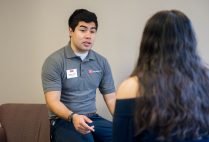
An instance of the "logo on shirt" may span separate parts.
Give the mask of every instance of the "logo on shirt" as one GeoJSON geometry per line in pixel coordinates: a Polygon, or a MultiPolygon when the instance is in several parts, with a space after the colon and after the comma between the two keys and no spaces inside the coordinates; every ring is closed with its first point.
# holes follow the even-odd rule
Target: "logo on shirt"
{"type": "Polygon", "coordinates": [[[66,70],[67,75],[67,79],[78,77],[77,74],[77,69],[68,69],[70,70],[66,70]]]}
{"type": "Polygon", "coordinates": [[[101,72],[101,70],[95,70],[89,69],[88,72],[90,74],[101,72]]]}

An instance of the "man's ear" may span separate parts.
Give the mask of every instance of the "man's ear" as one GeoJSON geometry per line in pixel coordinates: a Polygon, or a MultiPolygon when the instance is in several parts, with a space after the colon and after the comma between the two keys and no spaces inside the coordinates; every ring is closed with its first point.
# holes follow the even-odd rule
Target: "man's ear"
{"type": "Polygon", "coordinates": [[[70,38],[73,32],[72,28],[69,27],[69,34],[70,38]]]}

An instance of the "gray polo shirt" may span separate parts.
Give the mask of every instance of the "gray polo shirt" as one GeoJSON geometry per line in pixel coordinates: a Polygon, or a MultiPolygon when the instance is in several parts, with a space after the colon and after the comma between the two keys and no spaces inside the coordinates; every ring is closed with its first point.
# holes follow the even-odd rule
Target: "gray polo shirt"
{"type": "Polygon", "coordinates": [[[45,93],[51,91],[61,91],[61,101],[72,111],[79,114],[84,114],[89,113],[96,112],[96,89],[98,88],[103,95],[114,92],[115,88],[110,67],[106,59],[94,51],[90,50],[86,58],[82,61],[79,57],[75,55],[73,51],[68,44],[68,45],[62,48],[55,52],[46,59],[43,65],[42,70],[42,81],[43,89],[45,93]]]}

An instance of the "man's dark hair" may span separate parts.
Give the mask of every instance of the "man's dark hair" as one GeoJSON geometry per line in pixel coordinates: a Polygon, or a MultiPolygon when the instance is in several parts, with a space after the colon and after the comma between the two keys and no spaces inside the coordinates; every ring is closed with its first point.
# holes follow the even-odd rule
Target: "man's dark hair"
{"type": "Polygon", "coordinates": [[[94,22],[96,26],[96,31],[98,28],[98,23],[96,14],[85,9],[79,9],[75,10],[71,16],[69,18],[68,22],[68,26],[74,31],[76,26],[77,26],[80,21],[83,21],[88,23],[90,22],[94,22]]]}

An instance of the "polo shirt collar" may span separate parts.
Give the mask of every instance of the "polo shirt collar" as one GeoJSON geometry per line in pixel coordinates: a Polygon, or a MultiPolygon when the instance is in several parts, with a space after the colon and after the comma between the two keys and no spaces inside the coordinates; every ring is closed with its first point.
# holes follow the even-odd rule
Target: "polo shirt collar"
{"type": "Polygon", "coordinates": [[[76,56],[70,45],[70,41],[65,47],[64,50],[66,58],[72,58],[77,57],[77,54],[76,56]]]}
{"type": "MultiPolygon", "coordinates": [[[[64,51],[65,53],[66,58],[71,58],[78,57],[74,52],[71,47],[70,45],[70,41],[65,47],[64,51]]],[[[95,55],[92,50],[89,50],[89,52],[85,59],[84,60],[84,61],[95,60],[96,59],[95,55]]]]}
{"type": "Polygon", "coordinates": [[[89,50],[89,52],[86,58],[84,59],[85,61],[94,60],[96,59],[95,55],[92,50],[89,50]]]}

